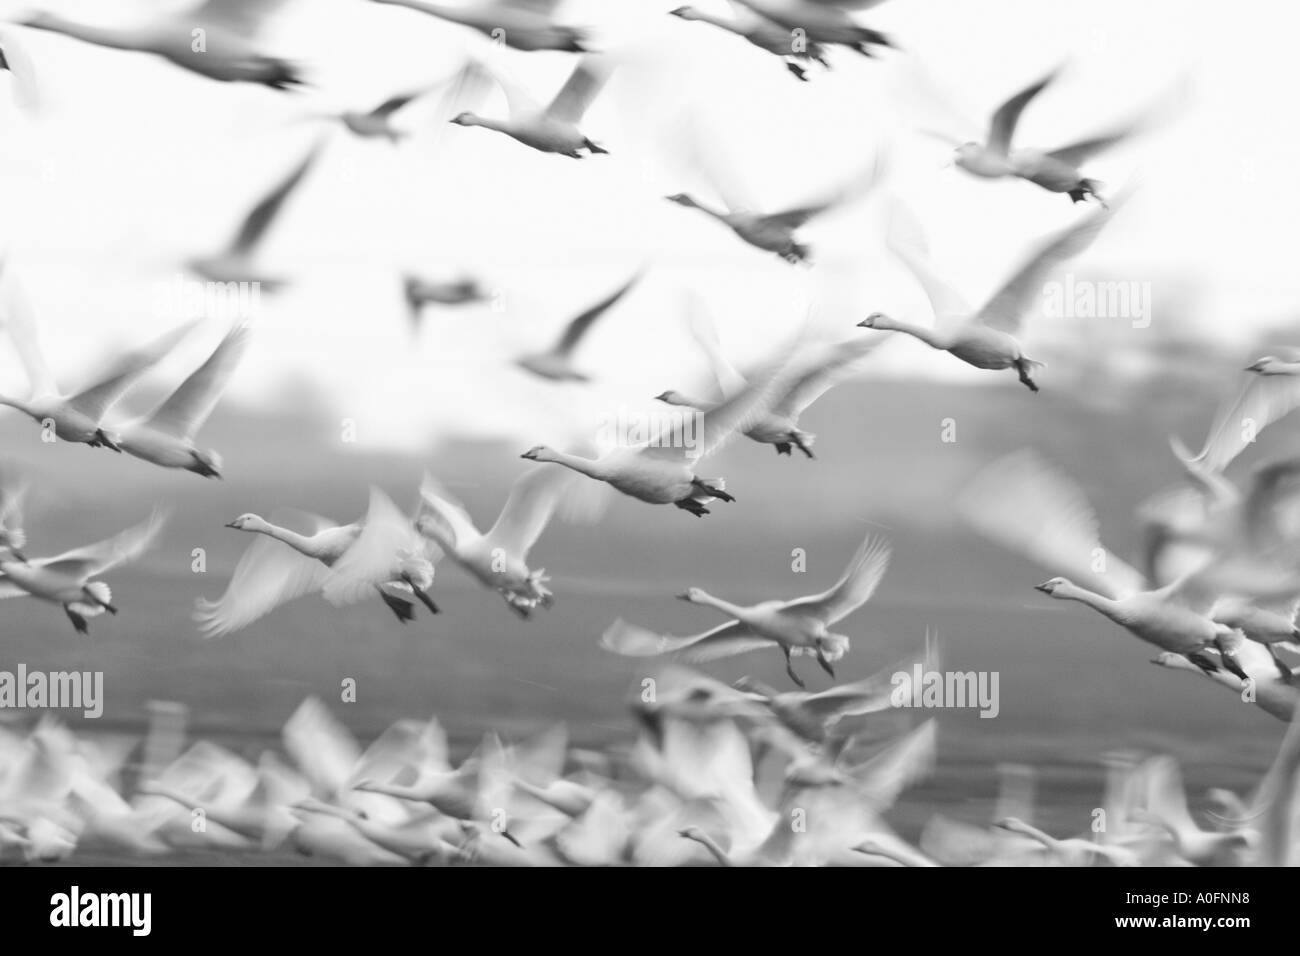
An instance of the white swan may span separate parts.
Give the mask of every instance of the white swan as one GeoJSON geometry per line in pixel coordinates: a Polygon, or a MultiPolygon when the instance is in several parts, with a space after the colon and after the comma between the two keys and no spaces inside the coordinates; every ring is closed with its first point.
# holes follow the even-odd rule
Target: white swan
{"type": "Polygon", "coordinates": [[[323,140],[313,145],[304,157],[254,205],[241,222],[234,236],[224,250],[215,255],[192,258],[187,264],[190,269],[207,280],[223,283],[251,283],[270,292],[284,285],[287,279],[262,272],[255,261],[257,248],[279,215],[282,208],[314,164],[322,149],[323,140]]]}
{"type": "Polygon", "coordinates": [[[1300,363],[1267,354],[1247,366],[1245,382],[1234,399],[1222,405],[1199,452],[1194,456],[1183,456],[1213,474],[1221,474],[1233,460],[1258,438],[1259,433],[1300,407],[1300,363]]]}
{"type": "Polygon", "coordinates": [[[182,382],[168,398],[146,415],[118,426],[120,450],[161,467],[187,470],[204,477],[221,478],[222,459],[216,451],[201,449],[195,443],[196,435],[213,411],[245,352],[252,331],[246,323],[232,328],[204,362],[182,382]]]}
{"type": "Polygon", "coordinates": [[[1111,211],[1099,210],[1044,241],[1012,277],[977,311],[971,310],[957,294],[932,271],[914,227],[908,237],[900,236],[899,222],[912,223],[897,207],[891,220],[889,243],[891,250],[903,261],[924,289],[936,317],[933,329],[897,320],[878,311],[859,323],[859,327],[904,332],[975,367],[994,370],[1015,368],[1022,383],[1035,393],[1039,390],[1030,372],[1043,364],[1027,357],[1016,337],[1027,313],[1041,295],[1044,281],[1059,264],[1085,250],[1109,220],[1111,211]]]}
{"type": "MultiPolygon", "coordinates": [[[[1142,640],[1183,655],[1208,672],[1219,669],[1219,662],[1205,650],[1231,637],[1231,630],[1208,616],[1218,596],[1200,575],[1188,575],[1169,585],[1152,589],[1144,576],[1101,546],[1095,514],[1079,487],[1027,449],[994,462],[972,479],[958,501],[959,512],[972,527],[999,543],[1045,565],[1067,571],[1071,577],[1054,577],[1035,588],[1058,600],[1073,600],[1087,605],[1142,640]]],[[[1246,676],[1230,656],[1224,655],[1222,663],[1241,677],[1246,676]]]]}
{"type": "Polygon", "coordinates": [[[807,81],[807,70],[797,61],[816,62],[829,70],[825,47],[814,41],[806,41],[800,45],[791,30],[776,24],[747,10],[739,9],[734,17],[726,18],[711,14],[694,6],[686,5],[669,11],[670,15],[689,21],[705,22],[739,36],[758,48],[782,58],[788,70],[799,80],[807,81]]]}
{"type": "Polygon", "coordinates": [[[71,393],[62,392],[45,360],[30,303],[10,268],[0,281],[3,285],[3,299],[0,305],[3,325],[15,346],[29,380],[31,395],[25,399],[0,395],[0,404],[22,411],[62,440],[121,451],[120,436],[103,422],[107,414],[139,379],[171,351],[194,325],[188,324],[166,333],[154,341],[120,357],[89,384],[71,393]]]}
{"type": "MultiPolygon", "coordinates": [[[[205,638],[222,637],[246,627],[278,607],[307,594],[318,593],[323,589],[330,569],[357,541],[363,526],[362,520],[341,526],[314,515],[303,515],[303,521],[311,527],[309,532],[298,532],[249,512],[228,523],[226,527],[258,535],[241,557],[224,594],[215,602],[200,598],[196,603],[194,618],[205,638]]],[[[399,620],[405,622],[413,620],[414,612],[408,584],[404,589],[390,581],[376,588],[377,593],[399,620]]]]}
{"type": "Polygon", "coordinates": [[[1086,865],[1096,858],[1101,858],[1116,866],[1141,866],[1141,859],[1138,853],[1129,848],[1113,844],[1104,844],[1081,838],[1056,838],[1016,817],[1006,817],[993,824],[1008,831],[1026,836],[1038,842],[1056,863],[1067,866],[1086,865]]]}
{"type": "Polygon", "coordinates": [[[1222,862],[1250,844],[1248,833],[1239,831],[1215,832],[1202,830],[1194,822],[1189,811],[1180,769],[1176,760],[1169,756],[1157,756],[1146,761],[1139,770],[1145,785],[1145,807],[1134,810],[1134,817],[1141,821],[1153,823],[1166,831],[1172,839],[1175,850],[1183,859],[1198,865],[1211,865],[1222,862]]]}
{"type": "Polygon", "coordinates": [[[672,504],[697,516],[709,514],[706,504],[716,499],[730,502],[735,500],[725,489],[724,479],[700,477],[695,470],[697,464],[724,444],[738,432],[743,432],[766,413],[781,376],[786,373],[784,367],[774,366],[745,388],[718,405],[694,417],[690,429],[670,429],[654,436],[648,443],[616,446],[595,460],[559,451],[544,445],[535,446],[520,457],[535,461],[557,463],[594,479],[605,482],[624,494],[652,504],[672,504]]]}
{"type": "Polygon", "coordinates": [[[662,635],[618,620],[603,633],[600,644],[607,649],[628,656],[654,656],[667,653],[680,653],[687,661],[706,661],[777,645],[785,656],[787,673],[800,688],[805,685],[793,670],[792,654],[814,654],[824,671],[834,677],[832,662],[841,659],[851,646],[848,636],[831,632],[829,628],[859,608],[873,595],[888,566],[892,549],[885,539],[869,534],[858,548],[841,579],[826,592],[787,601],[771,600],[748,606],[733,604],[693,587],[678,597],[691,603],[710,606],[735,619],[704,633],[685,637],[662,635]]]}
{"type": "Polygon", "coordinates": [[[146,23],[127,27],[92,25],[73,21],[52,13],[38,12],[18,21],[21,25],[62,34],[97,46],[153,54],[194,73],[223,82],[246,82],[283,90],[302,82],[297,67],[289,61],[268,55],[263,50],[258,37],[265,19],[283,4],[283,0],[206,0],[185,13],[177,13],[146,23]]]}
{"type": "Polygon", "coordinates": [[[885,34],[857,23],[848,11],[852,9],[864,9],[877,4],[881,0],[736,0],[741,4],[768,20],[792,31],[798,30],[810,42],[832,45],[843,45],[868,57],[875,57],[875,47],[893,47],[892,42],[885,34]]]}
{"type": "Polygon", "coordinates": [[[1105,206],[1105,201],[1098,192],[1102,184],[1083,175],[1079,167],[1089,159],[1135,135],[1149,122],[1149,117],[1143,116],[1103,133],[1052,150],[1030,149],[1012,149],[1012,141],[1020,115],[1032,100],[1057,77],[1058,68],[1012,96],[995,111],[984,143],[968,142],[955,145],[954,164],[974,176],[993,179],[1008,177],[1022,178],[1053,193],[1066,193],[1075,204],[1091,197],[1105,206]]]}
{"type": "MultiPolygon", "coordinates": [[[[865,339],[857,338],[840,343],[826,344],[808,364],[803,374],[788,380],[767,414],[743,433],[754,442],[773,445],[778,455],[790,455],[794,446],[809,458],[815,457],[810,448],[817,436],[798,427],[801,414],[827,391],[855,371],[859,362],[880,344],[880,338],[865,339]]],[[[726,359],[711,321],[697,313],[701,320],[692,323],[696,338],[708,357],[718,389],[724,395],[733,394],[748,384],[745,379],[726,359]]],[[[656,399],[670,405],[706,410],[714,403],[690,397],[676,390],[668,390],[657,395],[656,399]]]]}
{"type": "Polygon", "coordinates": [[[0,550],[0,599],[29,596],[62,606],[77,632],[87,634],[87,618],[100,615],[105,611],[117,614],[109,586],[99,578],[114,568],[138,559],[155,543],[163,527],[166,516],[156,510],[149,519],[108,539],[52,557],[27,561],[21,560],[9,549],[0,550]]]}
{"type": "Polygon", "coordinates": [[[374,0],[380,2],[404,7],[473,29],[493,40],[523,51],[541,51],[586,52],[587,30],[554,22],[553,13],[560,0],[485,0],[479,4],[451,6],[416,0],[374,0]]]}
{"type": "Polygon", "coordinates": [[[323,597],[335,605],[351,604],[369,598],[376,589],[394,588],[411,593],[433,614],[439,613],[439,609],[427,592],[434,580],[434,562],[440,555],[415,527],[415,519],[402,513],[379,488],[371,486],[368,510],[360,532],[353,543],[331,566],[322,589],[323,597]]]}
{"type": "Polygon", "coordinates": [[[416,520],[416,529],[430,539],[453,561],[481,583],[500,594],[510,608],[525,619],[538,607],[551,607],[553,594],[545,586],[545,569],[529,569],[526,557],[575,480],[575,476],[560,471],[534,470],[517,479],[497,520],[487,532],[479,532],[466,511],[427,475],[421,487],[421,507],[416,520]]]}
{"type": "Polygon", "coordinates": [[[572,360],[572,354],[597,320],[624,297],[640,279],[642,273],[638,272],[605,298],[590,307],[569,322],[561,336],[552,347],[543,352],[526,354],[515,359],[517,365],[538,376],[549,380],[586,382],[590,381],[590,377],[576,369],[572,360]]]}
{"type": "Polygon", "coordinates": [[[577,159],[583,158],[580,151],[585,149],[590,154],[605,154],[607,150],[595,143],[580,130],[579,125],[592,102],[606,83],[612,70],[611,64],[601,58],[588,56],[578,63],[564,85],[549,104],[541,107],[513,84],[496,75],[491,75],[506,93],[510,118],[502,119],[485,117],[471,111],[463,111],[449,121],[459,126],[476,126],[500,132],[538,151],[563,155],[577,159]]]}
{"type": "Polygon", "coordinates": [[[1289,669],[1289,679],[1283,680],[1263,653],[1256,654],[1248,648],[1241,648],[1236,655],[1237,662],[1248,675],[1246,680],[1224,670],[1209,671],[1189,661],[1185,656],[1171,652],[1164,652],[1153,658],[1152,663],[1165,668],[1195,672],[1227,688],[1243,700],[1250,700],[1264,712],[1282,721],[1291,721],[1300,698],[1300,690],[1290,684],[1300,676],[1300,668],[1289,669]]]}

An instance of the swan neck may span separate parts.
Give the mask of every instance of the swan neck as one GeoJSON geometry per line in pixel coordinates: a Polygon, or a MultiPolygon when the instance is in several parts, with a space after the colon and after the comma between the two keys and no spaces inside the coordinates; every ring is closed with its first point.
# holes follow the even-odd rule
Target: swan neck
{"type": "Polygon", "coordinates": [[[140,45],[137,38],[123,30],[82,23],[51,14],[46,14],[30,22],[28,26],[62,34],[79,40],[99,46],[122,49],[138,49],[140,45]]]}
{"type": "Polygon", "coordinates": [[[900,332],[916,338],[933,348],[940,349],[946,349],[949,345],[947,338],[934,329],[904,321],[891,319],[887,325],[878,327],[887,330],[900,332]]]}
{"type": "Polygon", "coordinates": [[[306,555],[313,556],[313,550],[307,537],[267,521],[263,521],[253,529],[256,533],[260,533],[277,540],[306,555]]]}
{"type": "Polygon", "coordinates": [[[549,460],[590,477],[603,480],[605,476],[604,469],[600,467],[598,462],[567,453],[555,451],[553,458],[549,460]]]}
{"type": "Polygon", "coordinates": [[[731,859],[716,841],[711,836],[706,833],[700,833],[696,834],[692,834],[691,838],[705,847],[721,866],[725,866],[729,867],[733,865],[731,859]]]}

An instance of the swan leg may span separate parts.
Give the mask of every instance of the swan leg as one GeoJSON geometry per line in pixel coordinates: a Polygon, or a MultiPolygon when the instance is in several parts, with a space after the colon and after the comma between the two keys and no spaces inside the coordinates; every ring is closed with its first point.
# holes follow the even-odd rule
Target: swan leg
{"type": "Polygon", "coordinates": [[[782,650],[785,656],[787,673],[797,686],[801,688],[806,688],[806,684],[795,672],[793,668],[791,652],[789,647],[783,645],[782,650]]]}
{"type": "Polygon", "coordinates": [[[709,510],[693,498],[687,498],[674,502],[674,506],[687,511],[698,517],[710,514],[709,510]]]}
{"type": "Polygon", "coordinates": [[[507,829],[501,831],[501,835],[516,847],[522,850],[522,843],[507,829]]]}
{"type": "Polygon", "coordinates": [[[73,625],[76,632],[83,635],[88,634],[88,628],[86,620],[83,616],[74,611],[70,606],[65,604],[64,607],[65,612],[73,625]]]}
{"type": "Polygon", "coordinates": [[[692,480],[692,485],[699,491],[709,496],[716,498],[725,502],[734,502],[736,498],[723,490],[709,486],[700,479],[696,478],[692,480]]]}
{"type": "Polygon", "coordinates": [[[1186,655],[1186,658],[1206,673],[1211,674],[1216,673],[1219,669],[1217,663],[1203,650],[1199,649],[1186,655]]]}
{"type": "Polygon", "coordinates": [[[794,62],[787,60],[786,65],[787,69],[798,79],[807,82],[807,77],[806,72],[801,66],[794,62]]]}
{"type": "Polygon", "coordinates": [[[376,588],[382,600],[403,624],[414,619],[414,612],[412,603],[390,594],[377,586],[376,588]]]}
{"type": "Polygon", "coordinates": [[[87,443],[92,447],[106,447],[118,453],[122,452],[121,447],[106,434],[103,429],[98,429],[93,440],[87,443]]]}
{"type": "Polygon", "coordinates": [[[810,253],[810,248],[803,244],[791,241],[784,252],[781,253],[781,257],[791,264],[799,264],[805,261],[808,257],[810,253]]]}
{"type": "Polygon", "coordinates": [[[832,678],[836,677],[834,669],[831,663],[826,657],[822,650],[819,648],[816,655],[819,664],[826,673],[832,678]]]}
{"type": "Polygon", "coordinates": [[[807,458],[814,459],[815,457],[800,435],[793,435],[792,440],[793,444],[800,449],[807,458]]]}
{"type": "Polygon", "coordinates": [[[791,455],[791,444],[787,442],[776,442],[774,446],[778,455],[791,455]]]}
{"type": "Polygon", "coordinates": [[[1279,657],[1274,645],[1270,644],[1268,648],[1281,677],[1282,681],[1289,684],[1293,679],[1292,673],[1286,662],[1279,657]]]}
{"type": "Polygon", "coordinates": [[[1016,360],[1015,365],[1020,381],[1033,392],[1039,392],[1039,388],[1030,376],[1030,366],[1028,362],[1022,358],[1016,360]]]}
{"type": "Polygon", "coordinates": [[[591,141],[589,138],[584,141],[584,146],[589,150],[591,154],[609,154],[608,150],[591,141]]]}

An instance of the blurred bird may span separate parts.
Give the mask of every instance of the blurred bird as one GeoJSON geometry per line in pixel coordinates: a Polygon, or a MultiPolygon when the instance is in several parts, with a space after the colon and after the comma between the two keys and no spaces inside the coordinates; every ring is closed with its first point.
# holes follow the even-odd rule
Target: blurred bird
{"type": "Polygon", "coordinates": [[[489,297],[476,279],[464,278],[443,282],[432,281],[409,274],[403,277],[403,296],[407,306],[412,327],[418,329],[422,308],[428,304],[451,305],[459,305],[486,301],[489,297]]]}
{"type": "Polygon", "coordinates": [[[476,30],[492,40],[523,51],[539,51],[586,52],[587,33],[583,29],[558,23],[552,17],[561,0],[480,0],[479,4],[453,6],[431,3],[424,0],[374,0],[378,2],[401,6],[476,30]]]}
{"type": "Polygon", "coordinates": [[[558,341],[547,351],[522,355],[515,360],[518,366],[540,377],[555,381],[589,382],[590,377],[574,368],[572,354],[597,320],[624,297],[640,279],[642,272],[638,272],[605,298],[590,307],[569,322],[558,341]]]}
{"type": "Polygon", "coordinates": [[[782,58],[791,74],[801,81],[807,81],[807,71],[800,62],[816,62],[829,70],[826,50],[820,43],[797,39],[792,31],[745,9],[736,9],[734,17],[726,18],[708,13],[694,6],[686,5],[669,11],[670,15],[689,21],[705,22],[732,33],[759,48],[782,58]]]}
{"type": "Polygon", "coordinates": [[[736,0],[741,4],[768,20],[792,31],[799,31],[798,36],[814,43],[846,46],[868,57],[875,57],[874,47],[892,47],[893,43],[883,33],[857,24],[849,11],[865,10],[878,4],[882,0],[736,0]]]}
{"type": "Polygon", "coordinates": [[[699,588],[690,588],[678,597],[688,602],[710,606],[735,619],[728,623],[701,634],[684,637],[659,634],[618,620],[601,636],[602,647],[627,656],[652,656],[679,652],[686,661],[706,661],[777,645],[785,656],[787,673],[800,688],[805,685],[793,670],[792,654],[813,654],[826,672],[834,678],[832,662],[841,659],[851,646],[847,636],[830,632],[829,628],[859,608],[873,595],[888,566],[891,550],[887,540],[868,534],[852,558],[843,576],[832,588],[819,594],[787,601],[773,600],[749,606],[736,605],[713,596],[699,588]]]}

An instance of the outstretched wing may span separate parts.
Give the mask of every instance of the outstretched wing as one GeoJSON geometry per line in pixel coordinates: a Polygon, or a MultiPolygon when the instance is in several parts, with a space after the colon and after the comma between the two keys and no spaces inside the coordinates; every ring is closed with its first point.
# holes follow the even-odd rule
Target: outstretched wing
{"type": "Polygon", "coordinates": [[[216,26],[242,37],[252,39],[262,29],[264,22],[284,6],[287,0],[206,0],[186,17],[187,22],[192,20],[196,25],[209,27],[216,26]]]}
{"type": "Polygon", "coordinates": [[[868,192],[879,183],[884,173],[884,164],[881,154],[877,154],[869,168],[832,192],[816,200],[800,206],[762,217],[766,223],[789,229],[797,229],[813,218],[839,205],[843,204],[868,192]]]}
{"type": "Polygon", "coordinates": [[[1117,198],[1108,208],[1102,207],[1063,230],[1041,245],[1036,251],[980,311],[973,321],[978,321],[989,327],[1013,334],[1019,330],[1024,316],[1036,298],[1041,297],[1043,282],[1061,264],[1084,251],[1094,240],[1122,204],[1122,198],[1117,198]]]}
{"type": "Polygon", "coordinates": [[[842,577],[833,587],[822,593],[792,601],[787,606],[809,611],[830,625],[842,619],[866,602],[874,593],[888,567],[892,549],[887,539],[869,533],[855,553],[842,577]]]}
{"type": "Polygon", "coordinates": [[[587,56],[580,61],[554,99],[546,108],[546,115],[552,119],[575,124],[580,121],[594,99],[608,80],[612,67],[606,59],[594,56],[587,56]]]}
{"type": "Polygon", "coordinates": [[[577,476],[563,469],[529,469],[514,482],[506,503],[497,520],[484,536],[492,547],[499,547],[512,556],[524,558],[544,530],[567,488],[572,486],[577,476]]]}
{"type": "Polygon", "coordinates": [[[91,578],[103,574],[117,566],[135,560],[145,553],[156,541],[166,523],[167,513],[156,509],[147,520],[103,541],[67,552],[58,556],[32,562],[36,565],[54,573],[81,579],[91,578]]]}
{"type": "Polygon", "coordinates": [[[929,300],[935,319],[936,328],[941,331],[951,329],[969,319],[973,313],[972,308],[954,289],[935,272],[929,260],[926,242],[919,223],[911,211],[899,201],[891,205],[887,235],[887,245],[914,276],[929,300]]]}
{"type": "Polygon", "coordinates": [[[138,379],[171,351],[195,326],[197,322],[190,322],[164,334],[151,343],[126,354],[105,371],[97,381],[69,398],[68,403],[95,421],[100,421],[138,379]]]}
{"type": "Polygon", "coordinates": [[[1009,149],[1017,123],[1024,108],[1048,85],[1054,80],[1058,70],[1053,71],[1011,97],[998,108],[993,115],[988,134],[987,148],[1005,157],[1009,149]]]}
{"type": "Polygon", "coordinates": [[[1211,427],[1203,447],[1194,460],[1215,472],[1221,472],[1250,444],[1254,441],[1262,430],[1294,411],[1300,404],[1300,376],[1252,374],[1235,399],[1223,406],[1211,427]]]}
{"type": "Polygon", "coordinates": [[[401,511],[383,491],[372,485],[370,492],[370,502],[362,531],[353,544],[333,565],[323,587],[324,597],[335,605],[352,604],[374,595],[376,586],[392,581],[400,575],[408,563],[418,565],[431,576],[433,566],[425,557],[425,543],[414,527],[410,518],[401,511]]]}
{"type": "Polygon", "coordinates": [[[605,298],[586,310],[571,321],[552,350],[553,354],[564,356],[569,355],[596,320],[621,300],[639,280],[642,273],[638,271],[620,287],[605,298]]]}
{"type": "Polygon", "coordinates": [[[314,144],[302,160],[268,193],[257,203],[244,219],[232,244],[231,251],[238,254],[248,254],[265,234],[289,197],[313,165],[323,146],[323,139],[314,144]]]}
{"type": "Polygon", "coordinates": [[[1100,543],[1097,517],[1079,486],[1026,448],[993,462],[971,480],[958,499],[958,512],[971,527],[997,542],[1028,557],[1090,589],[1116,599],[1143,589],[1145,582],[1137,571],[1104,549],[1100,543]]]}
{"type": "Polygon", "coordinates": [[[4,269],[0,276],[0,325],[7,331],[25,371],[33,395],[58,395],[58,386],[41,350],[34,312],[25,288],[10,263],[3,263],[4,269]]]}
{"type": "Polygon", "coordinates": [[[203,364],[190,375],[165,402],[149,416],[149,424],[160,431],[184,439],[192,439],[213,411],[229,380],[243,356],[251,336],[251,328],[246,324],[240,324],[231,330],[203,364]]]}
{"type": "Polygon", "coordinates": [[[852,374],[857,363],[877,347],[883,339],[879,336],[863,336],[828,346],[822,351],[818,360],[810,365],[806,371],[789,382],[785,394],[773,406],[773,415],[796,417],[833,386],[852,374]]]}
{"type": "Polygon", "coordinates": [[[729,622],[697,635],[682,637],[663,634],[633,625],[618,618],[602,635],[600,645],[606,649],[625,656],[643,657],[682,652],[683,659],[694,662],[703,662],[772,646],[773,642],[756,635],[745,625],[738,621],[729,622]]]}
{"type": "Polygon", "coordinates": [[[193,616],[203,636],[209,638],[221,637],[242,629],[283,604],[322,588],[330,570],[324,564],[264,535],[258,535],[239,560],[227,589],[217,602],[198,599],[193,616]]]}
{"type": "Polygon", "coordinates": [[[460,546],[471,540],[478,538],[480,534],[469,515],[461,505],[426,472],[420,487],[421,502],[414,521],[416,529],[423,529],[431,523],[445,542],[452,547],[460,546]]]}

